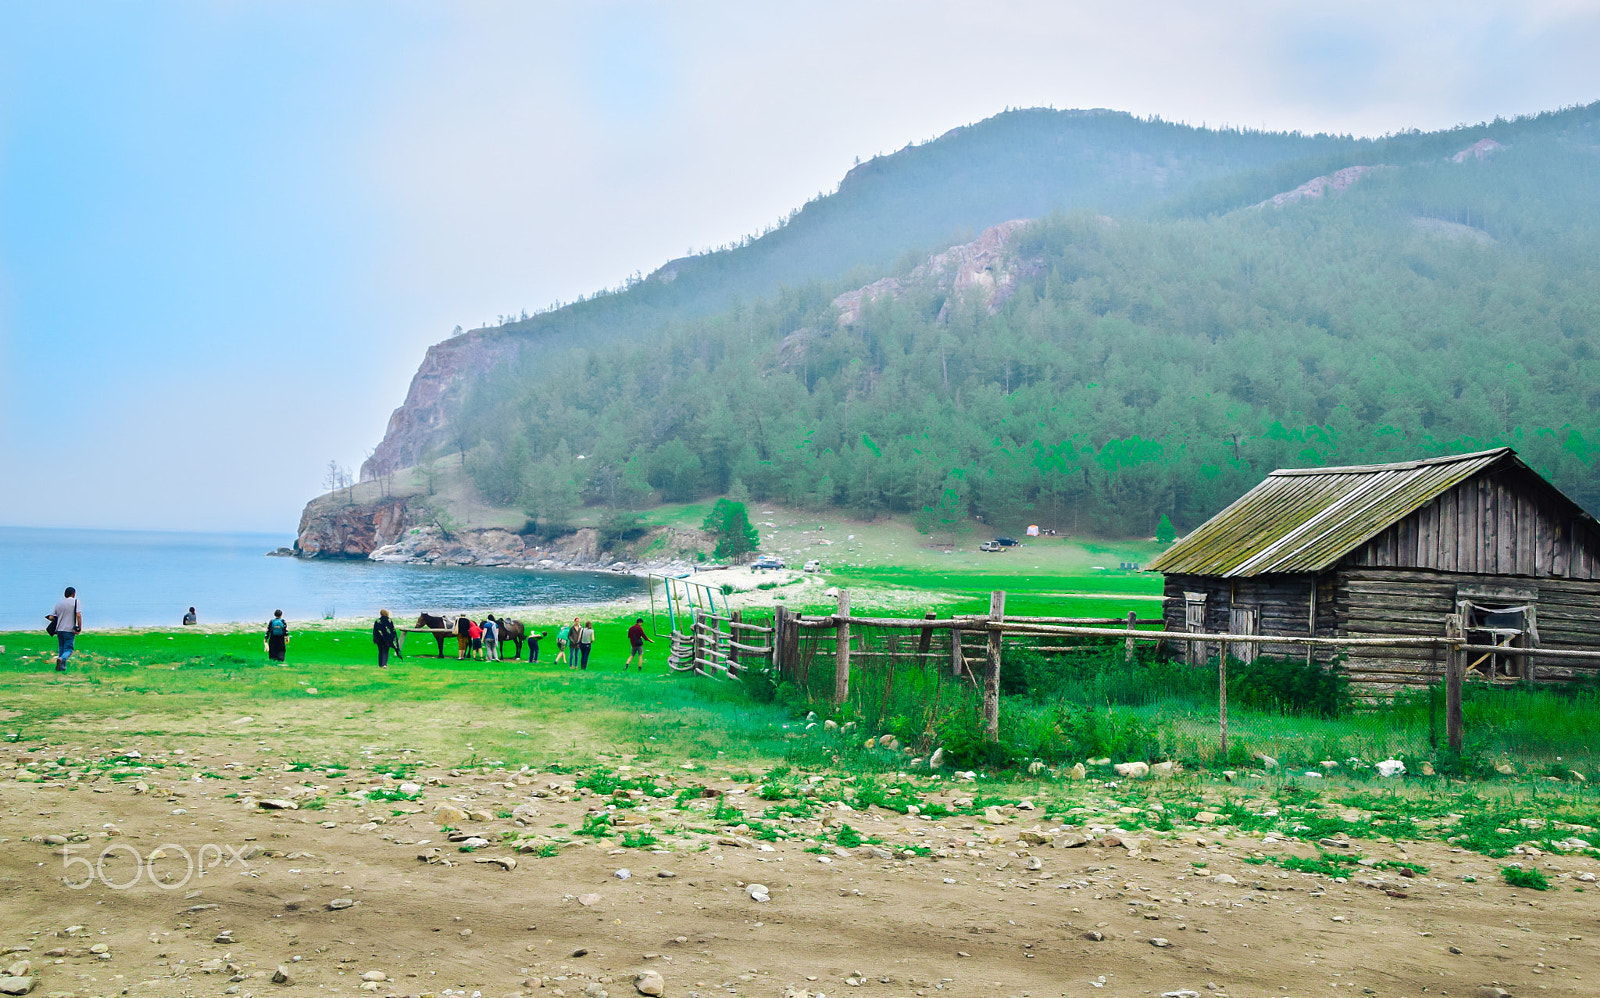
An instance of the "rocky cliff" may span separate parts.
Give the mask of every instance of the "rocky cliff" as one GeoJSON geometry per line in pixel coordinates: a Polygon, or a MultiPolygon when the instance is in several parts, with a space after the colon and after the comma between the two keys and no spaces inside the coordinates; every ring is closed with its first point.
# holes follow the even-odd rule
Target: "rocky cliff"
{"type": "Polygon", "coordinates": [[[523,346],[522,339],[499,331],[481,329],[458,335],[430,347],[412,380],[404,403],[393,412],[382,440],[361,467],[360,477],[363,482],[415,465],[425,449],[447,443],[451,421],[458,412],[469,386],[499,365],[515,359],[523,346]]]}
{"type": "Polygon", "coordinates": [[[442,526],[434,505],[418,497],[352,502],[343,492],[314,499],[303,512],[293,554],[308,558],[358,558],[390,563],[541,569],[602,569],[629,571],[688,567],[711,550],[712,540],[700,530],[658,527],[633,541],[602,548],[597,530],[586,527],[556,538],[538,539],[496,527],[466,528],[442,526]]]}
{"type": "Polygon", "coordinates": [[[413,524],[427,521],[431,515],[425,505],[409,499],[384,499],[376,502],[356,503],[341,498],[343,492],[317,498],[308,503],[302,513],[294,549],[296,556],[319,558],[366,558],[376,550],[399,540],[413,524]]]}

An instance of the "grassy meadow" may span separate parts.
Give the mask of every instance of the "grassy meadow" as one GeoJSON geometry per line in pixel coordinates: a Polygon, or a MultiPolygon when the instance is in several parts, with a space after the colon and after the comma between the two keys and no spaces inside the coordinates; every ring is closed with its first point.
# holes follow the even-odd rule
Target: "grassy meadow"
{"type": "MultiPolygon", "coordinates": [[[[1484,813],[1482,851],[1509,849],[1506,814],[1537,815],[1553,799],[1575,816],[1597,812],[1587,778],[1600,774],[1600,688],[1468,689],[1468,751],[1458,759],[1443,749],[1442,698],[1427,690],[1376,709],[1352,704],[1343,690],[1287,663],[1230,664],[1229,746],[1220,746],[1216,670],[1193,669],[1144,649],[1129,663],[1118,646],[1059,655],[1008,649],[1003,677],[1001,745],[986,744],[976,728],[976,691],[907,662],[862,666],[846,706],[832,707],[829,655],[818,659],[824,680],[808,691],[751,672],[741,683],[668,673],[664,635],[649,647],[646,672],[624,672],[625,631],[640,606],[517,614],[546,633],[539,663],[456,661],[452,640],[440,660],[428,635],[409,635],[410,654],[380,672],[368,627],[348,621],[296,623],[285,665],[267,662],[258,626],[132,629],[85,633],[67,674],[52,672],[53,639],[36,632],[0,634],[0,737],[50,756],[50,746],[248,745],[295,765],[394,766],[425,758],[453,766],[558,769],[632,766],[710,771],[753,780],[774,772],[814,772],[869,781],[948,778],[959,769],[975,769],[994,800],[1068,791],[1076,762],[1096,786],[1187,807],[1191,779],[1162,784],[1119,781],[1110,763],[1173,760],[1220,794],[1287,795],[1313,809],[1319,801],[1407,812],[1408,827],[1474,806],[1484,813]],[[554,622],[575,612],[594,620],[597,636],[588,672],[554,665],[554,622]],[[1390,758],[1406,762],[1407,776],[1384,780],[1374,764],[1390,758]],[[923,760],[943,747],[945,767],[930,773],[923,760]],[[866,744],[892,734],[908,752],[866,744]]],[[[781,604],[822,613],[833,607],[830,586],[848,588],[857,613],[986,612],[991,589],[1006,590],[1008,615],[1154,617],[1160,615],[1160,578],[1117,566],[1147,561],[1155,545],[1040,538],[1000,555],[942,548],[896,522],[829,522],[756,506],[764,549],[796,562],[811,550],[828,551],[821,576],[783,576],[734,598],[749,614],[781,604]]],[[[705,510],[684,505],[653,510],[647,517],[661,524],[697,524],[705,510]]]]}

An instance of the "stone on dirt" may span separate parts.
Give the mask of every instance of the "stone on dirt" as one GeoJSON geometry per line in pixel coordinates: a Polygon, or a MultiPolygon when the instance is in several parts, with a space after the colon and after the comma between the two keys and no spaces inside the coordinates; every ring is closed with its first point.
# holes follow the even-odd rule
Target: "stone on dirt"
{"type": "Polygon", "coordinates": [[[1117,774],[1126,778],[1141,778],[1150,774],[1150,768],[1148,764],[1142,761],[1136,761],[1118,764],[1113,768],[1117,774]]]}
{"type": "Polygon", "coordinates": [[[5,976],[0,978],[0,994],[11,995],[25,995],[32,991],[36,980],[30,976],[5,976]]]}
{"type": "Polygon", "coordinates": [[[664,994],[665,986],[664,980],[660,974],[652,970],[648,970],[636,975],[635,987],[639,994],[649,996],[660,996],[664,994]]]}

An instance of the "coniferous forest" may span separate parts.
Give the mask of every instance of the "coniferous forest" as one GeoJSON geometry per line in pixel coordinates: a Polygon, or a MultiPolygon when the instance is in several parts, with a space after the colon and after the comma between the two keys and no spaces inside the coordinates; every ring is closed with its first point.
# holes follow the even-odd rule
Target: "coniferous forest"
{"type": "MultiPolygon", "coordinates": [[[[1015,293],[996,309],[908,273],[941,243],[883,264],[885,237],[834,272],[717,304],[663,308],[654,279],[505,330],[535,342],[566,320],[611,330],[610,335],[553,338],[468,388],[450,437],[485,496],[556,524],[581,504],[626,507],[733,493],[799,505],[914,515],[925,528],[977,514],[992,519],[1021,516],[1068,531],[1151,536],[1163,514],[1188,530],[1278,467],[1383,462],[1508,444],[1591,511],[1600,505],[1600,104],[1538,117],[1377,141],[1282,138],[1273,160],[1200,170],[1166,198],[1156,189],[1107,207],[1092,197],[1046,211],[1006,243],[1002,270],[1016,278],[1015,293]],[[1271,195],[1352,164],[1374,167],[1342,192],[1259,207],[1271,195]],[[870,300],[853,322],[841,323],[834,297],[890,272],[904,277],[904,293],[870,300]],[[1484,137],[1500,145],[1476,155],[1452,156],[1484,137]]],[[[683,264],[730,270],[751,246],[683,264]]]]}

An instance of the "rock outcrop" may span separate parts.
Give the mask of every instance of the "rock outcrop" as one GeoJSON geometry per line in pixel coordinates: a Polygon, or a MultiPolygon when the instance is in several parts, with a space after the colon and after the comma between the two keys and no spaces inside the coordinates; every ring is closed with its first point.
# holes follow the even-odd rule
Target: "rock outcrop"
{"type": "Polygon", "coordinates": [[[1341,193],[1379,167],[1359,165],[1344,168],[1330,175],[1316,177],[1290,191],[1280,193],[1259,203],[1253,207],[1262,208],[1269,206],[1280,207],[1296,201],[1323,197],[1326,193],[1341,193]]]}
{"type": "Polygon", "coordinates": [[[1462,163],[1469,159],[1481,160],[1499,150],[1506,148],[1504,144],[1490,138],[1484,138],[1450,156],[1451,162],[1462,163]]]}
{"type": "Polygon", "coordinates": [[[342,501],[337,493],[310,501],[303,511],[294,548],[296,556],[317,558],[366,558],[376,550],[399,540],[410,527],[426,515],[426,510],[405,499],[386,499],[371,503],[359,504],[342,501]]]}
{"type": "Polygon", "coordinates": [[[991,315],[996,314],[1015,291],[1019,278],[1031,275],[1040,266],[1037,261],[1022,260],[1005,252],[1006,244],[1018,230],[1029,223],[1029,219],[1015,219],[987,228],[975,241],[955,246],[931,257],[902,278],[886,278],[837,297],[833,304],[840,309],[839,324],[847,327],[859,321],[861,310],[872,301],[884,296],[902,298],[912,287],[931,286],[949,293],[938,317],[939,322],[947,321],[952,306],[974,300],[991,315]]]}
{"type": "Polygon", "coordinates": [[[415,465],[426,449],[446,442],[451,421],[459,411],[467,386],[502,364],[515,359],[523,345],[517,337],[495,330],[481,329],[458,335],[430,347],[412,380],[405,401],[392,414],[383,439],[360,468],[360,479],[364,482],[415,465]]]}
{"type": "Polygon", "coordinates": [[[307,558],[357,558],[389,563],[426,564],[460,566],[633,571],[671,567],[687,568],[711,548],[711,540],[700,530],[660,527],[646,532],[638,539],[603,550],[597,530],[586,527],[549,540],[524,535],[502,528],[448,528],[441,526],[432,506],[423,500],[391,498],[354,504],[337,493],[311,501],[303,512],[293,554],[307,558]]]}

